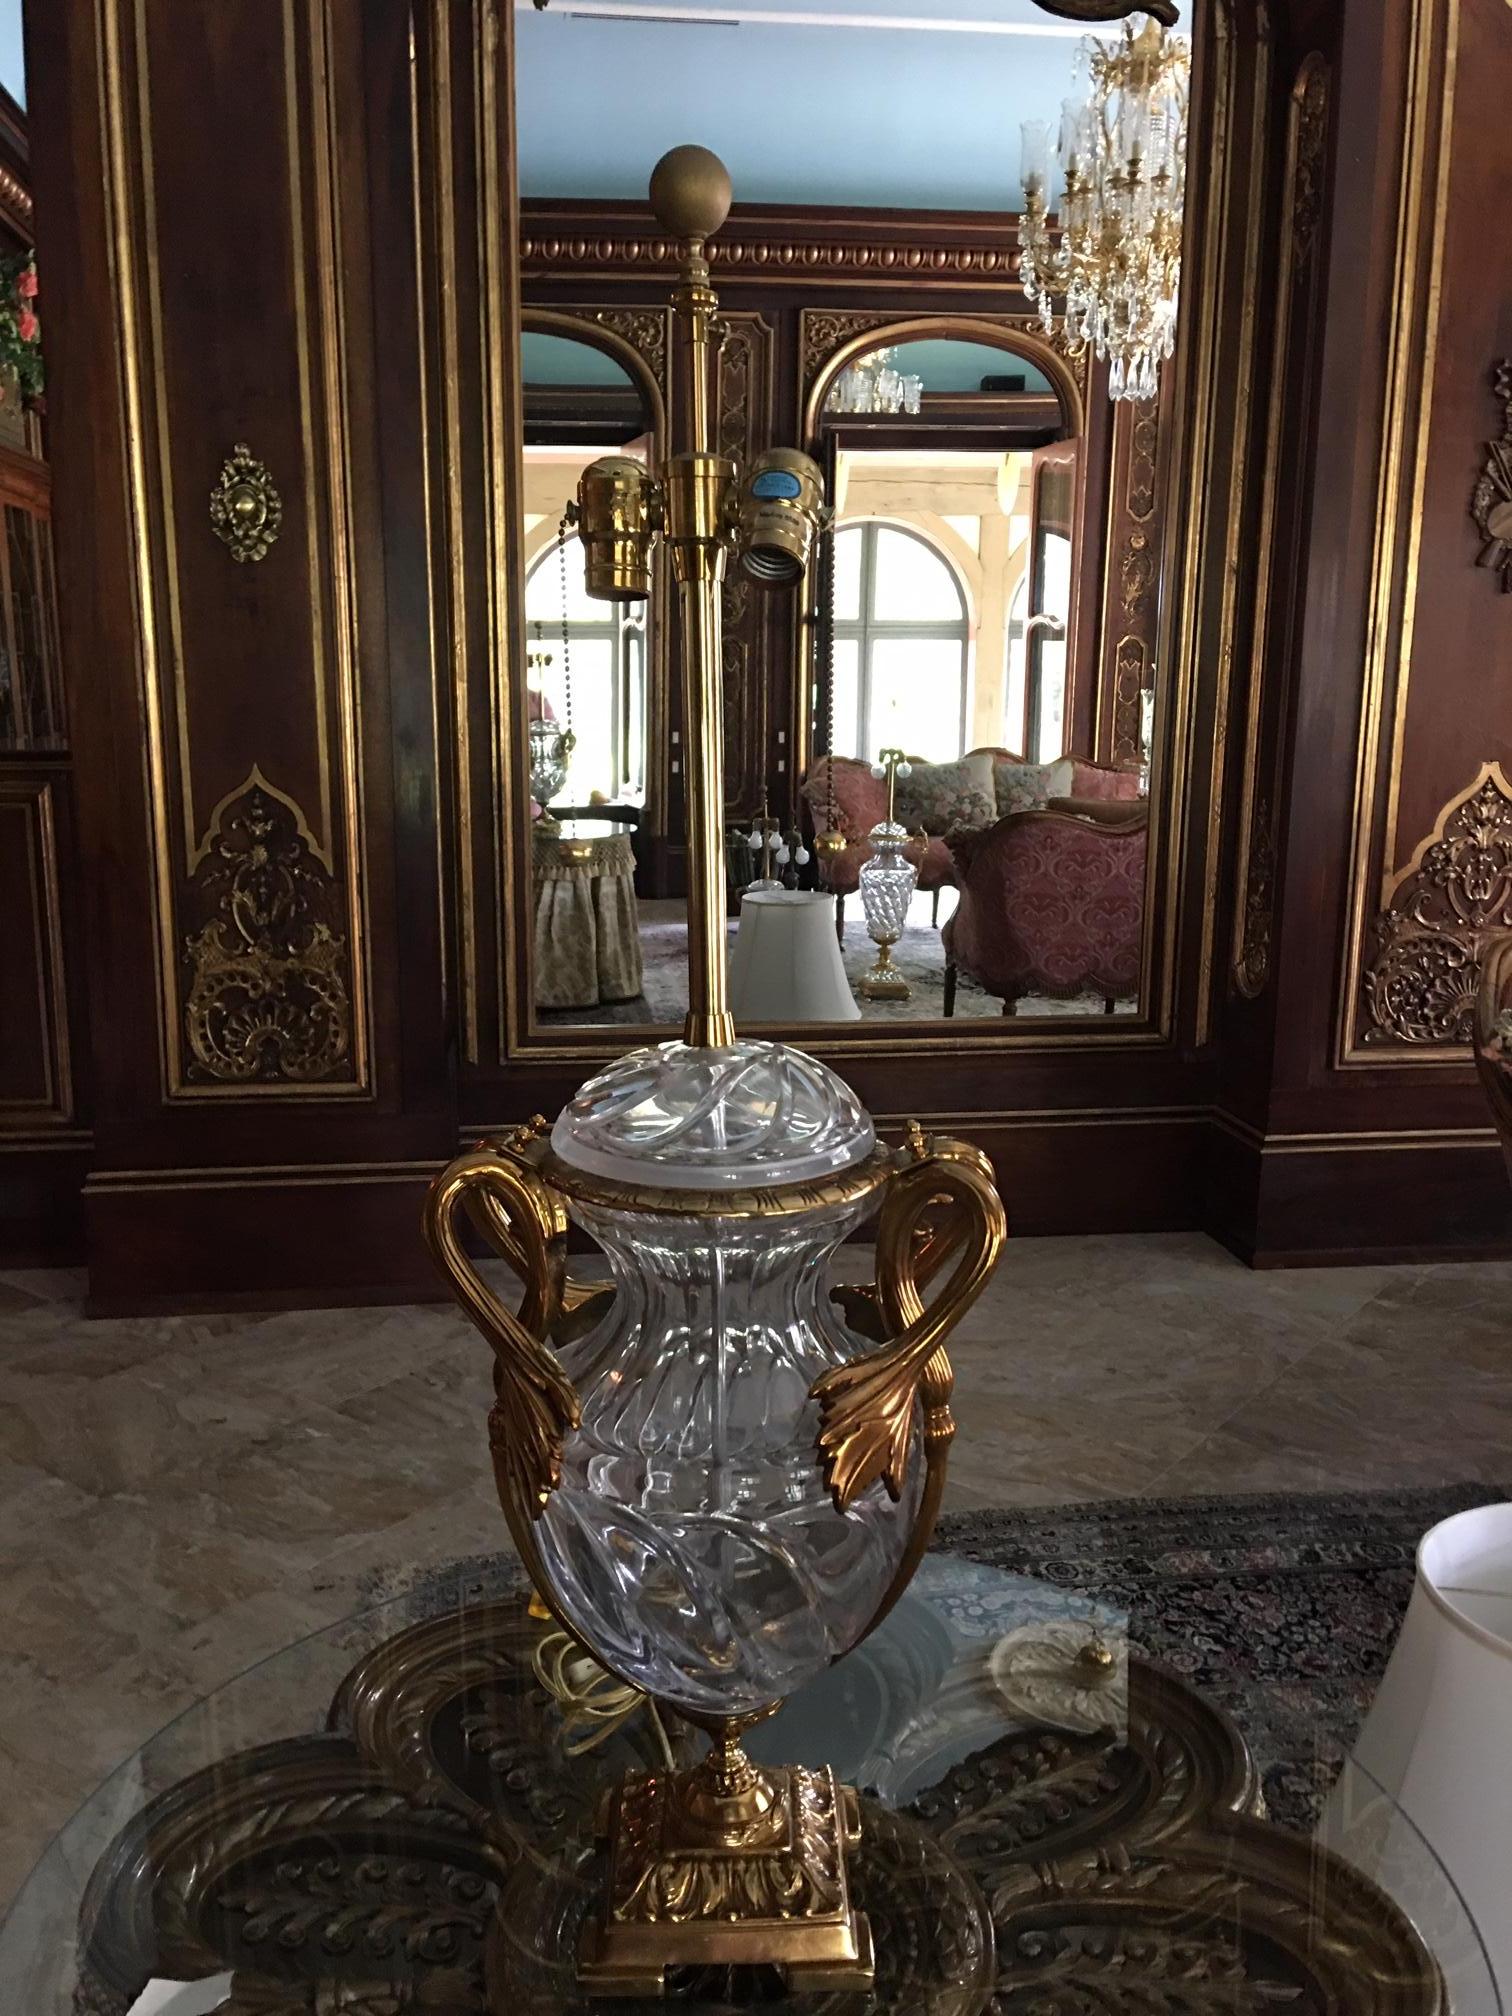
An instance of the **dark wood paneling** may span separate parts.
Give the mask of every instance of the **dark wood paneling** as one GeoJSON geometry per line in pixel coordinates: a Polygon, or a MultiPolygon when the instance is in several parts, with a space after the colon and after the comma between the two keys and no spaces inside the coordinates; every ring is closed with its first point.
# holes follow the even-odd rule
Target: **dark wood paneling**
{"type": "MultiPolygon", "coordinates": [[[[519,638],[509,9],[486,36],[479,0],[226,1],[202,11],[146,0],[140,16],[122,0],[58,0],[28,11],[65,661],[73,700],[86,929],[63,967],[89,979],[88,1055],[100,1087],[88,1209],[95,1304],[114,1309],[386,1298],[431,1292],[414,1220],[425,1176],[466,1132],[558,1109],[593,1068],[602,1034],[549,1055],[520,1046],[522,974],[497,932],[514,900],[494,755],[516,776],[521,725],[495,711],[519,638]],[[219,919],[239,862],[215,851],[255,764],[311,906],[339,946],[354,1043],[315,1086],[262,1064],[250,1085],[197,1081],[185,1062],[191,940],[219,919]],[[236,439],[271,467],[286,513],[269,559],[239,569],[209,532],[206,492],[236,439]]],[[[1019,1233],[1205,1225],[1257,1263],[1512,1250],[1512,1204],[1470,1072],[1457,1063],[1344,1058],[1336,1040],[1361,963],[1349,941],[1356,784],[1368,777],[1360,921],[1470,772],[1506,745],[1497,681],[1508,603],[1476,560],[1468,493],[1497,418],[1488,373],[1512,340],[1482,227],[1506,178],[1496,115],[1512,71],[1505,0],[1461,0],[1443,246],[1433,249],[1450,10],[1431,0],[1239,0],[1200,14],[1191,293],[1160,446],[1197,544],[1163,581],[1155,646],[1194,674],[1161,721],[1155,785],[1181,785],[1181,822],[1155,843],[1159,1015],[1140,1039],[1049,1043],[1033,1031],[944,1050],[900,1037],[831,1054],[889,1129],[914,1112],[989,1148],[1019,1233]],[[1266,800],[1274,831],[1269,960],[1253,999],[1230,983],[1253,873],[1242,813],[1266,800]],[[1328,65],[1338,157],[1325,150],[1316,192],[1285,182],[1297,82],[1314,54],[1328,65]],[[1304,193],[1320,202],[1315,275],[1280,308],[1283,238],[1304,193]],[[1436,272],[1442,296],[1421,487],[1410,419],[1436,272]],[[1406,460],[1386,518],[1377,513],[1393,438],[1406,460]],[[1393,772],[1398,663],[1412,673],[1393,772]],[[1416,631],[1404,662],[1406,585],[1417,567],[1416,631]],[[1400,846],[1383,837],[1392,774],[1400,846]]],[[[839,317],[1020,311],[1012,219],[737,210],[713,252],[726,309],[755,342],[741,440],[795,439],[806,389],[800,312],[821,300],[839,317]]],[[[546,205],[526,214],[524,283],[536,303],[662,312],[673,264],[641,207],[546,205]]],[[[56,1107],[52,1147],[0,1152],[0,1239],[28,1219],[35,1252],[65,1253],[88,1137],[56,1107]]],[[[739,792],[791,784],[790,641],[767,612],[770,683],[740,722],[739,792]]],[[[29,1100],[44,1083],[29,1036],[6,1061],[29,1100]]],[[[1133,458],[1110,450],[1116,520],[1133,458]]],[[[1105,528],[1109,500],[1088,481],[1088,512],[1105,528]]]]}
{"type": "Polygon", "coordinates": [[[74,724],[96,1107],[89,1222],[92,1267],[114,1307],[140,1296],[245,1291],[250,1277],[314,1289],[318,1241],[332,1279],[411,1289],[418,1234],[370,1211],[367,1178],[325,1186],[337,1209],[318,1236],[281,1225],[255,1238],[257,1171],[440,1162],[456,1128],[443,974],[415,189],[409,5],[403,0],[320,0],[308,8],[232,0],[209,10],[60,0],[28,19],[41,260],[49,277],[49,403],[64,654],[74,724]],[[238,564],[211,530],[208,493],[236,441],[266,462],[284,505],[279,535],[265,559],[238,564]],[[257,990],[249,1018],[293,1026],[290,1043],[258,1047],[245,1077],[205,1060],[204,1029],[226,975],[257,990]],[[149,1238],[139,1196],[118,1179],[176,1171],[149,1238]],[[321,1051],[321,1017],[345,1018],[345,1042],[321,1051]]]}
{"type": "Polygon", "coordinates": [[[420,1235],[421,1202],[436,1165],[367,1170],[309,1164],[285,1173],[258,1169],[164,1172],[122,1172],[90,1186],[86,1199],[90,1257],[89,1308],[96,1315],[418,1302],[442,1299],[443,1292],[420,1235]],[[228,1238],[229,1212],[235,1211],[236,1238],[228,1238]]]}
{"type": "Polygon", "coordinates": [[[65,1125],[73,1118],[72,1066],[67,1017],[56,778],[48,775],[19,775],[0,769],[0,942],[4,947],[0,975],[0,1127],[52,1122],[65,1125]]]}
{"type": "Polygon", "coordinates": [[[1264,1148],[1217,1128],[1210,1146],[1206,1227],[1254,1267],[1271,1267],[1500,1258],[1512,1252],[1512,1197],[1499,1144],[1488,1128],[1416,1140],[1321,1138],[1299,1143],[1273,1137],[1264,1148]]]}

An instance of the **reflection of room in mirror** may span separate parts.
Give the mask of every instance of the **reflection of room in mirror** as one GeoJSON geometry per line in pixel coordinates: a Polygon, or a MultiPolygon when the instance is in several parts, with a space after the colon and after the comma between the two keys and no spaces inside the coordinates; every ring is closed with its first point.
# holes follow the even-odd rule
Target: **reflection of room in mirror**
{"type": "MultiPolygon", "coordinates": [[[[549,215],[526,223],[538,270],[524,273],[526,646],[535,661],[527,709],[564,720],[569,664],[575,748],[552,814],[610,821],[623,834],[577,851],[535,837],[534,857],[583,885],[553,896],[549,914],[605,941],[601,956],[556,956],[536,915],[534,1023],[677,1027],[687,1007],[681,708],[668,555],[658,552],[651,603],[618,605],[586,597],[580,547],[570,534],[565,604],[555,548],[561,507],[590,460],[628,452],[652,468],[687,444],[663,275],[644,259],[645,176],[664,149],[694,138],[727,160],[738,206],[710,249],[726,334],[712,385],[722,450],[748,460],[772,446],[798,446],[822,467],[834,528],[827,552],[792,602],[755,592],[732,560],[724,597],[728,923],[733,944],[744,888],[760,877],[833,896],[842,966],[854,992],[876,956],[863,913],[861,873],[887,793],[871,769],[887,747],[914,759],[896,806],[919,882],[893,959],[910,987],[907,1000],[860,999],[860,1034],[875,1022],[1131,1017],[1139,1008],[1148,799],[1128,728],[1126,624],[1109,614],[1117,587],[1108,473],[1119,457],[1104,387],[1028,314],[1011,280],[917,284],[899,256],[839,288],[820,243],[812,277],[776,251],[837,205],[868,244],[945,213],[1011,221],[1020,192],[1002,136],[1021,108],[1056,107],[1072,87],[1079,34],[1026,3],[1012,35],[920,32],[860,23],[861,0],[838,0],[822,23],[769,10],[723,34],[706,22],[516,9],[521,189],[549,215]],[[776,75],[848,80],[781,150],[769,145],[776,75]],[[623,935],[635,931],[642,991],[623,999],[623,935]],[[776,842],[765,862],[752,857],[750,831],[769,819],[776,842]],[[958,114],[946,130],[920,112],[931,91],[958,114]],[[689,131],[689,105],[718,113],[689,131]]],[[[1156,567],[1156,528],[1145,517],[1141,537],[1156,567]]]]}
{"type": "Polygon", "coordinates": [[[652,447],[642,395],[625,369],[603,350],[557,333],[526,329],[521,338],[526,438],[523,454],[525,616],[529,637],[526,672],[528,720],[570,724],[573,740],[556,803],[574,808],[642,805],[645,796],[647,676],[645,607],[592,600],[585,591],[580,544],[562,522],[583,470],[594,460],[611,453],[647,460],[652,447]]]}

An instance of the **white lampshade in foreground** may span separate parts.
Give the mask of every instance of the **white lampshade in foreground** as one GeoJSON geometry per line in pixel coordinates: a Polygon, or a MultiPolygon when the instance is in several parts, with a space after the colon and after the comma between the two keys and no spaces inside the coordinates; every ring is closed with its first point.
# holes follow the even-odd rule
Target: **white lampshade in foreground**
{"type": "Polygon", "coordinates": [[[1499,1504],[1459,1513],[1430,1530],[1419,1547],[1414,1591],[1396,1649],[1321,1828],[1325,1839],[1394,1895],[1424,1935],[1443,1969],[1454,2016],[1492,2016],[1512,2003],[1512,1504],[1499,1504]],[[1443,1867],[1435,1870],[1422,1850],[1423,1841],[1443,1867]]]}
{"type": "Polygon", "coordinates": [[[825,892],[748,888],[742,896],[739,929],[731,960],[730,979],[731,1008],[738,1024],[850,1021],[860,1019],[861,1012],[847,982],[836,936],[834,895],[825,892]]]}

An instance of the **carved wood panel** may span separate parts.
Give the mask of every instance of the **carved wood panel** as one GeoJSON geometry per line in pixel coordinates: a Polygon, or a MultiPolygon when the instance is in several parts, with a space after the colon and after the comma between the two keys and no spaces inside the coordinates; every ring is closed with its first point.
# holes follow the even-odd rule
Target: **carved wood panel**
{"type": "Polygon", "coordinates": [[[1512,928],[1512,789],[1497,763],[1486,763],[1472,783],[1451,800],[1392,887],[1374,926],[1374,953],[1365,975],[1366,1020],[1361,1041],[1371,1049],[1439,1044],[1470,1045],[1482,957],[1491,941],[1512,928]]]}
{"type": "Polygon", "coordinates": [[[348,244],[366,228],[361,160],[337,149],[341,91],[355,84],[350,12],[336,4],[218,7],[189,37],[171,0],[103,0],[104,94],[110,222],[118,256],[135,278],[117,297],[135,558],[140,680],[146,735],[164,1089],[168,1099],[368,1091],[370,1086],[359,703],[363,601],[351,525],[357,435],[347,406],[352,365],[347,298],[348,244]],[[244,444],[278,494],[217,482],[236,445],[244,444]],[[317,1007],[308,963],[317,942],[322,975],[317,1007]],[[278,316],[260,312],[272,289],[282,300],[278,316]],[[197,303],[214,303],[213,342],[197,303]]]}
{"type": "Polygon", "coordinates": [[[1164,482],[1162,404],[1159,400],[1112,407],[1112,459],[1096,719],[1095,755],[1103,763],[1131,765],[1141,760],[1141,695],[1157,682],[1156,647],[1160,613],[1164,482]]]}
{"type": "MultiPolygon", "coordinates": [[[[741,572],[727,574],[723,595],[723,657],[726,818],[737,822],[759,815],[768,787],[768,767],[774,719],[785,718],[780,696],[773,693],[772,597],[757,590],[741,572]]],[[[763,314],[726,313],[726,332],[718,359],[716,424],[718,452],[744,463],[774,441],[774,329],[763,314]]]]}
{"type": "Polygon", "coordinates": [[[1504,0],[1466,0],[1453,10],[1417,5],[1410,11],[1416,72],[1406,89],[1400,189],[1422,199],[1397,211],[1392,305],[1395,370],[1385,404],[1356,792],[1354,848],[1334,1050],[1339,1065],[1465,1066],[1468,1027],[1457,990],[1471,985],[1484,931],[1494,923],[1501,826],[1495,780],[1512,773],[1512,739],[1505,680],[1508,604],[1477,565],[1491,549],[1467,534],[1466,506],[1476,475],[1486,464],[1491,373],[1512,350],[1512,253],[1504,234],[1486,231],[1512,173],[1512,137],[1501,109],[1512,84],[1512,24],[1504,0]],[[1415,878],[1430,857],[1446,880],[1432,909],[1432,944],[1420,943],[1415,878]]]}
{"type": "Polygon", "coordinates": [[[1244,999],[1258,999],[1270,978],[1277,880],[1277,846],[1270,807],[1280,797],[1280,729],[1275,701],[1267,707],[1266,671],[1274,656],[1280,662],[1274,682],[1279,687],[1288,676],[1291,651],[1286,577],[1297,567],[1300,526],[1279,516],[1276,498],[1304,448],[1306,430],[1287,420],[1292,359],[1308,364],[1318,333],[1318,301],[1323,279],[1319,232],[1332,121],[1332,76],[1329,64],[1314,50],[1300,64],[1289,97],[1276,308],[1277,330],[1272,363],[1255,593],[1235,856],[1237,867],[1230,971],[1234,988],[1244,999]]]}

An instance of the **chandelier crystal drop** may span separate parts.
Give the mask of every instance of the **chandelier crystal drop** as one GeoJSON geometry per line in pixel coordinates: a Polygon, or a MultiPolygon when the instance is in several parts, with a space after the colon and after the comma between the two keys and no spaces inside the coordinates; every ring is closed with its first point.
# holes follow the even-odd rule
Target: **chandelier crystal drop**
{"type": "Polygon", "coordinates": [[[897,349],[885,346],[864,356],[840,373],[825,403],[826,412],[852,414],[920,415],[925,382],[921,376],[899,372],[897,349]]]}
{"type": "Polygon", "coordinates": [[[1050,226],[1050,142],[1045,122],[1026,122],[1022,128],[1024,201],[1020,268],[1024,286],[1048,333],[1054,325],[1056,297],[1064,297],[1065,336],[1076,355],[1088,348],[1110,365],[1109,390],[1112,399],[1149,400],[1158,390],[1158,366],[1173,353],[1179,304],[1190,80],[1190,45],[1148,20],[1137,32],[1130,22],[1116,43],[1088,37],[1081,45],[1077,68],[1088,75],[1087,95],[1064,103],[1057,151],[1064,192],[1056,232],[1050,226]]]}

